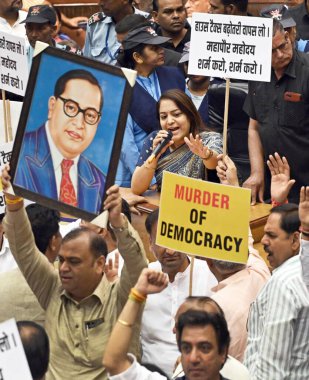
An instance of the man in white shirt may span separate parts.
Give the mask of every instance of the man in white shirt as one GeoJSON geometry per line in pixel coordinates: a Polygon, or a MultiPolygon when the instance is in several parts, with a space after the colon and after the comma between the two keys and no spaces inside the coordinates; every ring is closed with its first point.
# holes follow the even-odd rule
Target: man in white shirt
{"type": "Polygon", "coordinates": [[[19,24],[27,17],[27,13],[21,10],[22,6],[22,0],[0,0],[0,31],[16,35],[22,37],[26,37],[26,32],[24,24],[19,24]]]}
{"type": "Polygon", "coordinates": [[[151,250],[158,260],[149,264],[149,268],[167,273],[169,277],[169,282],[167,288],[160,293],[149,295],[145,307],[142,319],[141,341],[143,354],[142,359],[142,363],[154,363],[171,377],[175,363],[179,355],[175,335],[173,334],[174,320],[178,307],[182,304],[187,296],[192,295],[211,295],[210,289],[218,283],[215,278],[204,261],[196,259],[192,262],[186,254],[161,247],[155,244],[158,216],[158,209],[147,217],[146,224],[146,229],[149,234],[151,250]]]}

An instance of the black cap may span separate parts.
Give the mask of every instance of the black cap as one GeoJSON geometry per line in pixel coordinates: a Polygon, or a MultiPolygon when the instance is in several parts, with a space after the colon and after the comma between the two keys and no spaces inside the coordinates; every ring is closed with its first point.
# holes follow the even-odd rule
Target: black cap
{"type": "Polygon", "coordinates": [[[179,62],[180,63],[188,62],[189,60],[190,43],[190,41],[188,42],[186,42],[184,46],[182,54],[180,59],[179,62]]]}
{"type": "Polygon", "coordinates": [[[286,6],[282,4],[274,4],[264,8],[260,11],[260,15],[263,17],[270,18],[276,18],[282,25],[284,29],[287,28],[291,27],[296,26],[296,23],[293,18],[288,16],[287,13],[288,10],[286,6]]]}
{"type": "Polygon", "coordinates": [[[47,5],[35,5],[37,6],[32,6],[29,8],[27,16],[25,20],[20,23],[37,23],[41,24],[49,22],[52,26],[56,24],[56,13],[53,8],[47,5]]]}
{"type": "Polygon", "coordinates": [[[163,44],[171,39],[171,38],[166,37],[158,36],[153,28],[149,26],[143,26],[145,27],[138,28],[131,31],[127,34],[122,43],[124,50],[130,49],[135,47],[139,45],[139,44],[158,45],[163,44]]]}

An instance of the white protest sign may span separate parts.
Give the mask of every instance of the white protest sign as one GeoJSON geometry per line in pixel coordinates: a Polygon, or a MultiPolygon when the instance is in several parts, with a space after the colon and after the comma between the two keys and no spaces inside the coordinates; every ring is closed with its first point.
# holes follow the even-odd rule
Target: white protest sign
{"type": "MultiPolygon", "coordinates": [[[[1,174],[4,165],[10,162],[11,155],[13,147],[13,142],[8,142],[10,143],[1,144],[0,147],[0,172],[1,174]]],[[[5,212],[5,200],[4,195],[2,191],[2,186],[0,181],[0,214],[5,212]]],[[[0,379],[1,380],[1,376],[0,379]]]]}
{"type": "Polygon", "coordinates": [[[189,62],[188,74],[201,75],[234,79],[262,81],[269,82],[271,75],[272,28],[273,20],[265,18],[223,15],[215,15],[203,13],[193,13],[191,35],[189,62]]]}
{"type": "Polygon", "coordinates": [[[27,52],[25,38],[0,31],[0,74],[1,78],[0,83],[0,89],[14,93],[23,96],[25,92],[29,75],[27,52]]]}
{"type": "Polygon", "coordinates": [[[31,374],[26,357],[20,337],[15,320],[11,319],[5,322],[0,323],[0,380],[16,380],[20,379],[25,380],[32,380],[31,374]]]}

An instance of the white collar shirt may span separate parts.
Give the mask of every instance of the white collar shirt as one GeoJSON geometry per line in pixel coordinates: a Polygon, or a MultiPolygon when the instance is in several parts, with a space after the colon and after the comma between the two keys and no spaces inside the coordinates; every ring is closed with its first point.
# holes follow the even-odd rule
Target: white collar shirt
{"type": "Polygon", "coordinates": [[[2,247],[0,253],[0,273],[2,273],[7,272],[16,268],[17,268],[17,264],[11,252],[8,241],[3,234],[3,238],[2,247]]]}
{"type": "Polygon", "coordinates": [[[26,18],[27,14],[27,12],[23,11],[19,11],[19,15],[17,20],[16,21],[12,26],[8,23],[6,19],[2,17],[0,17],[0,31],[16,35],[16,36],[23,37],[27,39],[26,34],[25,24],[24,23],[20,24],[26,18]]]}
{"type": "MultiPolygon", "coordinates": [[[[179,353],[173,328],[175,323],[174,318],[179,307],[189,295],[190,273],[190,264],[184,272],[177,273],[173,282],[169,282],[167,288],[158,294],[148,295],[142,319],[141,340],[143,353],[142,362],[154,363],[171,377],[179,353]]],[[[210,296],[212,287],[216,285],[217,281],[209,269],[206,262],[195,258],[194,262],[193,273],[192,295],[197,296],[210,296]]],[[[149,264],[149,268],[159,271],[163,270],[160,263],[157,261],[149,264]]]]}

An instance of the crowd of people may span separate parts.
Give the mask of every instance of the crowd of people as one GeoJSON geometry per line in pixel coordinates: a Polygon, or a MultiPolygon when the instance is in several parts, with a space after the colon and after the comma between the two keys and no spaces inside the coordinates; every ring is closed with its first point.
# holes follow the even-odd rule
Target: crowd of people
{"type": "MultiPolygon", "coordinates": [[[[188,74],[192,13],[197,12],[250,17],[247,0],[99,0],[102,11],[88,17],[67,18],[52,1],[34,0],[0,0],[0,30],[26,38],[29,68],[37,41],[107,64],[135,70],[137,75],[130,102],[115,183],[107,191],[103,206],[108,212],[108,225],[105,229],[80,219],[66,226],[61,224],[59,212],[38,204],[24,205],[24,199],[12,193],[9,165],[3,169],[1,178],[7,209],[0,219],[0,292],[1,296],[0,323],[12,317],[16,319],[33,379],[64,380],[75,378],[85,380],[177,379],[186,380],[258,380],[309,380],[309,54],[309,0],[291,8],[282,4],[269,6],[260,11],[260,17],[273,18],[273,26],[270,82],[231,80],[230,113],[227,142],[222,139],[225,79],[188,74]],[[160,192],[164,170],[197,179],[251,189],[251,203],[267,202],[272,204],[261,242],[267,257],[267,264],[255,248],[249,225],[248,262],[243,264],[207,258],[205,251],[197,258],[155,244],[159,209],[148,215],[145,225],[154,262],[148,262],[141,238],[130,222],[135,202],[144,201],[143,194],[148,188],[160,192]],[[63,32],[63,25],[72,30],[84,30],[84,41],[76,41],[63,32]],[[121,196],[119,187],[129,187],[132,201],[129,205],[121,196]],[[223,154],[225,143],[228,154],[223,154]]],[[[84,70],[71,70],[49,99],[48,123],[42,127],[50,144],[57,130],[56,112],[83,128],[97,127],[101,116],[102,90],[96,80],[85,76],[84,70]]],[[[61,198],[61,167],[55,174],[54,187],[60,201],[73,205],[94,203],[90,195],[78,193],[80,180],[75,173],[70,184],[71,200],[61,198]]],[[[64,139],[57,137],[64,149],[58,155],[73,162],[85,159],[79,150],[73,157],[65,157],[74,148],[64,139]]],[[[24,160],[21,174],[30,181],[30,165],[24,160]]],[[[39,149],[38,145],[32,131],[29,141],[39,149]]],[[[66,179],[73,175],[69,166],[66,179]]],[[[46,182],[38,181],[42,185],[51,190],[46,182]]]]}

